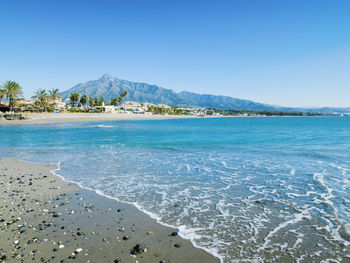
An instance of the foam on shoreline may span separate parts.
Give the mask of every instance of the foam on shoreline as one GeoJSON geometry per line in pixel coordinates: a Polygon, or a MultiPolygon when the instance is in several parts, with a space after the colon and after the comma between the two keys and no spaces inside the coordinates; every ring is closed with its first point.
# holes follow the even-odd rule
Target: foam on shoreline
{"type": "MultiPolygon", "coordinates": [[[[3,172],[0,182],[9,188],[0,194],[5,196],[13,192],[12,202],[16,205],[17,200],[24,206],[29,206],[33,203],[31,191],[35,191],[36,203],[39,208],[35,207],[33,211],[34,217],[25,214],[18,218],[20,224],[27,226],[28,221],[34,228],[28,228],[22,236],[9,227],[2,230],[2,243],[7,245],[0,249],[0,254],[11,257],[10,250],[15,251],[14,255],[19,258],[28,259],[32,254],[33,248],[39,247],[37,254],[46,258],[52,255],[57,258],[65,258],[74,251],[74,243],[78,240],[81,247],[75,256],[83,257],[87,259],[97,259],[101,252],[94,252],[94,248],[99,246],[104,249],[103,253],[110,263],[117,257],[123,258],[123,262],[132,262],[140,256],[143,262],[157,262],[164,259],[174,262],[218,262],[220,261],[201,249],[196,248],[187,240],[169,234],[176,229],[159,224],[144,214],[134,206],[89,189],[84,188],[74,182],[68,181],[57,173],[60,169],[60,163],[56,164],[52,170],[53,164],[41,164],[19,160],[14,158],[0,158],[0,168],[3,172]],[[148,249],[132,255],[131,251],[138,241],[148,249]],[[48,230],[41,228],[41,222],[52,222],[48,230]],[[67,249],[57,249],[58,244],[65,244],[67,249]],[[121,240],[122,235],[128,236],[125,240],[121,240]],[[51,176],[44,171],[49,168],[51,176]],[[22,246],[28,239],[28,246],[22,246]],[[35,239],[40,245],[31,242],[35,239]],[[58,228],[64,223],[65,228],[58,228]],[[62,179],[56,182],[55,178],[62,179]],[[80,232],[76,235],[77,228],[80,232]],[[81,239],[81,234],[86,239],[81,239]],[[49,238],[43,238],[46,234],[49,238]],[[11,178],[21,178],[16,180],[11,178]]],[[[6,223],[11,215],[3,208],[3,212],[0,216],[6,223]]],[[[4,202],[10,202],[9,198],[3,198],[4,202]]]]}
{"type": "Polygon", "coordinates": [[[166,227],[173,228],[177,228],[179,236],[185,239],[190,240],[193,246],[199,249],[201,249],[207,252],[220,260],[221,263],[225,262],[223,258],[216,249],[209,249],[205,247],[201,246],[195,242],[195,238],[201,238],[195,234],[195,229],[189,229],[185,226],[178,226],[178,227],[162,222],[160,217],[154,213],[148,211],[142,208],[138,203],[134,202],[129,202],[121,200],[116,197],[113,197],[105,194],[101,191],[86,187],[85,187],[78,182],[68,180],[56,172],[60,170],[60,161],[56,165],[58,169],[51,170],[51,173],[65,181],[76,184],[81,188],[87,190],[92,191],[99,195],[115,201],[135,206],[138,210],[144,213],[152,218],[156,220],[156,222],[166,227]]]}

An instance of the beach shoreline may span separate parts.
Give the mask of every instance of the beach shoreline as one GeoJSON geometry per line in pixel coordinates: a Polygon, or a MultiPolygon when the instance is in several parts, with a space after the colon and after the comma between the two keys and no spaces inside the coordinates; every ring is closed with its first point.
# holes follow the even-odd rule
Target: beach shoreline
{"type": "Polygon", "coordinates": [[[219,259],[201,249],[194,247],[191,242],[178,236],[177,230],[160,224],[131,204],[120,202],[98,194],[94,191],[82,188],[72,182],[65,181],[53,172],[58,167],[51,164],[39,164],[27,162],[12,158],[0,158],[0,179],[1,189],[0,193],[1,201],[0,225],[1,229],[0,242],[0,262],[26,261],[59,262],[102,262],[132,262],[165,262],[169,263],[182,262],[200,262],[204,263],[215,262],[220,262],[219,259]]]}
{"type": "Polygon", "coordinates": [[[109,113],[33,113],[29,114],[24,114],[27,119],[19,120],[10,120],[0,119],[0,125],[26,125],[49,124],[63,123],[76,122],[97,122],[120,121],[147,120],[179,119],[207,118],[213,118],[219,116],[208,116],[184,115],[162,115],[140,114],[131,114],[109,113]]]}

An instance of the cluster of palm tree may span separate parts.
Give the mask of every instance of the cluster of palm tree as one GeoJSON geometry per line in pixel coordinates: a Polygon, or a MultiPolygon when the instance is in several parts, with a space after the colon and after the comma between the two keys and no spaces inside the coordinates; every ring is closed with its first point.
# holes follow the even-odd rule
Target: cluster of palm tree
{"type": "Polygon", "coordinates": [[[0,86],[0,103],[2,99],[5,98],[9,100],[9,105],[10,111],[13,111],[15,104],[16,99],[18,99],[21,95],[22,97],[22,89],[18,83],[13,81],[6,81],[3,86],[0,86]]]}
{"type": "Polygon", "coordinates": [[[100,99],[91,97],[90,98],[86,95],[80,96],[80,94],[78,93],[71,93],[70,98],[69,96],[70,100],[71,106],[74,107],[79,103],[84,106],[89,102],[90,104],[90,106],[94,106],[102,104],[103,100],[102,96],[100,99]]]}
{"type": "Polygon", "coordinates": [[[124,101],[124,109],[125,107],[125,101],[124,97],[128,94],[128,91],[124,90],[126,91],[122,91],[119,96],[119,98],[115,98],[117,97],[112,98],[111,103],[111,104],[115,106],[120,103],[124,101]]]}
{"type": "MultiPolygon", "coordinates": [[[[71,106],[74,107],[79,103],[84,106],[89,102],[89,103],[91,107],[98,106],[102,106],[104,99],[102,96],[99,98],[90,97],[90,98],[86,95],[80,96],[80,94],[78,93],[71,93],[70,98],[69,96],[70,100],[71,106]]],[[[115,106],[124,101],[125,104],[124,97],[129,93],[126,91],[124,91],[120,93],[119,98],[113,97],[110,103],[110,104],[115,106]]]]}
{"type": "MultiPolygon", "coordinates": [[[[13,111],[16,103],[16,100],[21,98],[23,94],[22,89],[18,83],[14,81],[6,81],[0,88],[0,106],[1,104],[1,100],[8,99],[10,111],[13,111]]],[[[35,105],[40,107],[46,110],[50,106],[54,106],[56,99],[60,97],[60,93],[59,89],[45,90],[47,89],[38,89],[32,97],[35,101],[35,105]]],[[[86,95],[81,96],[77,93],[72,93],[70,97],[71,104],[73,107],[79,102],[80,104],[85,106],[88,102],[93,107],[98,105],[101,106],[104,101],[103,97],[97,98],[90,97],[90,98],[86,95]]],[[[115,97],[111,100],[110,104],[115,106],[124,101],[125,105],[125,96],[129,93],[126,91],[120,93],[119,98],[115,97]]]]}
{"type": "Polygon", "coordinates": [[[32,99],[35,99],[37,103],[37,105],[44,108],[45,110],[48,105],[48,101],[52,101],[54,105],[56,99],[60,96],[60,92],[59,89],[54,89],[47,91],[44,89],[38,89],[32,97],[32,99]]]}
{"type": "MultiPolygon", "coordinates": [[[[117,97],[112,98],[111,102],[112,103],[110,104],[115,106],[124,101],[125,104],[124,96],[125,97],[128,93],[128,91],[124,91],[120,93],[119,98],[115,98],[117,97]]],[[[125,108],[125,105],[124,106],[125,108]]]]}

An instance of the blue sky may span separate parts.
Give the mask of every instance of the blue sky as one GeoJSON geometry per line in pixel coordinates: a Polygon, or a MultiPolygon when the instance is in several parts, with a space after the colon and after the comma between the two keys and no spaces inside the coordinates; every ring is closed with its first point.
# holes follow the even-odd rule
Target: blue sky
{"type": "Polygon", "coordinates": [[[350,106],[350,0],[291,0],[167,1],[163,0],[93,1],[84,0],[64,1],[33,0],[29,1],[0,0],[0,82],[10,79],[18,81],[23,88],[25,97],[30,97],[37,88],[66,90],[78,83],[99,78],[105,73],[128,80],[146,82],[179,91],[185,90],[201,93],[224,95],[266,103],[287,106],[350,106]]]}

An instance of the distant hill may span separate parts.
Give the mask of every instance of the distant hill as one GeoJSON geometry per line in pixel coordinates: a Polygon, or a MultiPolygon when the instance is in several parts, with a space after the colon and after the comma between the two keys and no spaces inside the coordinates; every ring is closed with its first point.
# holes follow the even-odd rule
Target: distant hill
{"type": "Polygon", "coordinates": [[[81,83],[62,93],[64,100],[68,100],[71,93],[87,94],[90,97],[103,97],[105,101],[109,101],[114,97],[118,97],[121,92],[125,90],[129,92],[128,93],[126,100],[142,103],[147,102],[157,104],[165,104],[173,106],[202,107],[221,109],[248,110],[260,111],[265,110],[298,111],[306,111],[328,113],[333,112],[350,113],[350,108],[292,108],[276,106],[254,102],[249,100],[244,100],[231,97],[206,94],[199,94],[185,91],[181,92],[177,92],[154,85],[146,84],[148,83],[133,82],[116,78],[108,74],[104,74],[100,79],[81,83]]]}

